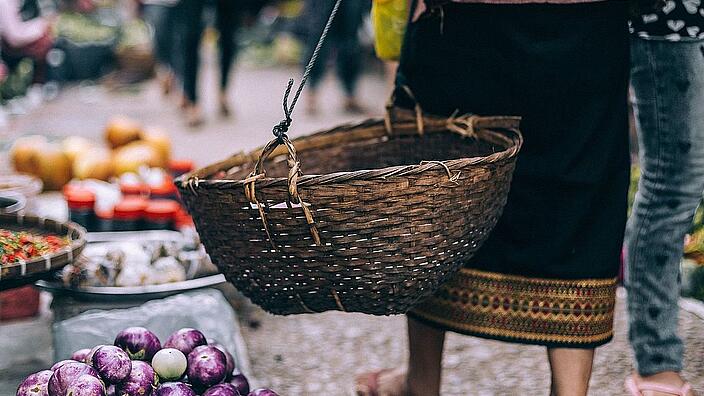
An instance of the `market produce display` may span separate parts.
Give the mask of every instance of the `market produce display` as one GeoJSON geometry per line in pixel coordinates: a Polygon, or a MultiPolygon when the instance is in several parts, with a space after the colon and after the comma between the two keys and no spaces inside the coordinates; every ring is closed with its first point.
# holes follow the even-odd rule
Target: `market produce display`
{"type": "Polygon", "coordinates": [[[48,384],[50,379],[55,372],[51,370],[42,370],[27,377],[20,385],[17,391],[17,396],[40,396],[48,394],[48,384]]]}
{"type": "Polygon", "coordinates": [[[180,378],[186,372],[187,366],[187,358],[182,352],[177,349],[171,348],[164,348],[155,354],[152,360],[152,365],[155,370],[161,379],[168,381],[174,381],[180,378]]]}
{"type": "Polygon", "coordinates": [[[51,141],[44,136],[34,135],[21,137],[14,142],[9,156],[16,172],[34,175],[42,179],[47,190],[59,190],[72,179],[94,179],[106,181],[129,172],[137,172],[142,167],[168,168],[171,157],[171,141],[166,132],[156,127],[145,127],[136,120],[122,116],[115,116],[106,123],[104,134],[106,144],[101,144],[79,136],[70,136],[58,141],[51,141]]]}
{"type": "Polygon", "coordinates": [[[85,248],[81,259],[65,267],[61,274],[61,280],[64,286],[69,288],[98,287],[114,286],[121,287],[153,285],[184,281],[188,279],[188,274],[199,274],[207,272],[207,268],[199,268],[205,258],[199,245],[182,241],[145,240],[143,241],[90,243],[85,248]]]}
{"type": "Polygon", "coordinates": [[[68,246],[69,242],[68,238],[54,235],[40,235],[25,231],[16,231],[0,228],[0,264],[12,264],[26,261],[54,253],[68,246]]]}
{"type": "Polygon", "coordinates": [[[170,336],[167,340],[164,345],[165,348],[175,348],[187,356],[194,349],[199,346],[207,345],[208,343],[204,335],[198,330],[190,328],[185,328],[180,330],[179,330],[170,336]]]}
{"type": "Polygon", "coordinates": [[[126,351],[131,359],[136,360],[141,360],[150,361],[157,351],[161,349],[161,344],[157,336],[150,331],[142,327],[130,327],[120,332],[116,337],[114,344],[126,351]]]}
{"type": "Polygon", "coordinates": [[[195,329],[185,328],[174,332],[164,344],[164,348],[155,334],[143,327],[129,327],[117,334],[113,345],[101,345],[76,351],[71,359],[58,362],[49,370],[45,370],[29,375],[18,387],[16,396],[204,396],[279,396],[274,391],[264,388],[251,390],[247,378],[234,367],[234,359],[223,347],[207,341],[203,333],[195,329]]]}

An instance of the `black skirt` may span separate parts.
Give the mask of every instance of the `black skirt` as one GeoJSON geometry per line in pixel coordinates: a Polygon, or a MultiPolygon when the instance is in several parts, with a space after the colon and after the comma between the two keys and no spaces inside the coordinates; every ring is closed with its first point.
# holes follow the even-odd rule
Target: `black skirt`
{"type": "MultiPolygon", "coordinates": [[[[447,116],[455,111],[485,115],[522,115],[521,130],[525,138],[505,210],[491,236],[456,278],[408,315],[449,330],[496,339],[560,347],[593,347],[611,340],[617,276],[626,217],[629,164],[627,101],[629,54],[626,1],[609,1],[568,5],[525,4],[520,5],[452,4],[427,12],[408,26],[396,84],[409,86],[425,112],[447,116]]],[[[410,106],[408,98],[397,99],[400,106],[410,106]]]]}

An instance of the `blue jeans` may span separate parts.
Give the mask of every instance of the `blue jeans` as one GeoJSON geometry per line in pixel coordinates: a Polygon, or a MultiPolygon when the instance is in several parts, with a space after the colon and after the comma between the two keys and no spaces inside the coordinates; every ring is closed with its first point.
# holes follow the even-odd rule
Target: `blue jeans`
{"type": "Polygon", "coordinates": [[[638,191],[627,231],[627,266],[628,308],[630,320],[629,338],[635,353],[638,372],[642,375],[650,375],[665,371],[680,371],[682,367],[683,344],[678,335],[678,302],[680,286],[679,266],[683,251],[684,238],[692,223],[694,213],[701,200],[704,189],[704,81],[704,42],[673,42],[632,38],[632,65],[631,80],[636,123],[639,136],[641,175],[638,191]]]}

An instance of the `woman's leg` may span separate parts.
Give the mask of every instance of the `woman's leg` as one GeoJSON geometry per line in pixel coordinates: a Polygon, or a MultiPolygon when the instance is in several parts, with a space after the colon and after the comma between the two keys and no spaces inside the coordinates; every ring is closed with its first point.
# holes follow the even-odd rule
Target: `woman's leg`
{"type": "MultiPolygon", "coordinates": [[[[333,7],[334,3],[329,0],[306,0],[302,21],[307,22],[304,47],[305,45],[305,49],[301,61],[303,67],[306,67],[313,54],[328,17],[333,7]]],[[[319,51],[317,61],[310,71],[308,79],[307,110],[308,114],[316,114],[318,110],[318,100],[317,89],[324,76],[331,47],[335,46],[335,35],[336,23],[333,23],[333,27],[331,28],[324,44],[319,51]]]]}
{"type": "Polygon", "coordinates": [[[582,396],[587,394],[588,387],[591,374],[594,354],[594,349],[548,348],[548,357],[551,369],[551,396],[582,396]]]}
{"type": "Polygon", "coordinates": [[[235,36],[236,31],[239,26],[239,20],[240,16],[237,11],[237,2],[230,0],[218,0],[216,8],[216,26],[219,32],[220,66],[220,110],[223,115],[228,115],[230,111],[227,100],[226,93],[229,81],[231,68],[236,57],[237,47],[235,36]]]}
{"type": "Polygon", "coordinates": [[[445,336],[445,332],[429,326],[409,317],[407,321],[408,325],[409,345],[409,360],[406,383],[407,387],[407,394],[410,396],[432,396],[439,395],[440,391],[442,367],[442,359],[445,336]]]}
{"type": "Polygon", "coordinates": [[[199,108],[197,104],[197,82],[200,59],[199,54],[199,49],[203,27],[201,18],[203,7],[203,0],[181,0],[174,11],[177,19],[176,23],[179,39],[179,46],[174,48],[182,48],[179,55],[181,59],[181,76],[183,87],[185,113],[189,125],[194,126],[199,125],[202,121],[202,116],[199,108]]]}
{"type": "Polygon", "coordinates": [[[408,316],[407,320],[409,343],[409,351],[408,366],[404,368],[389,369],[367,373],[357,377],[356,396],[436,396],[440,394],[442,368],[442,359],[445,335],[445,331],[436,329],[408,316]]]}
{"type": "Polygon", "coordinates": [[[646,379],[681,386],[682,380],[678,374],[682,368],[683,344],[677,333],[679,292],[680,288],[679,265],[683,250],[683,240],[691,225],[696,207],[700,203],[704,186],[704,114],[700,111],[704,103],[704,60],[700,51],[700,43],[653,41],[634,38],[632,42],[632,74],[633,100],[639,137],[641,178],[628,228],[627,282],[630,325],[629,337],[635,353],[637,372],[646,379]]]}
{"type": "Polygon", "coordinates": [[[352,112],[360,112],[362,109],[356,98],[356,89],[362,66],[362,53],[359,41],[358,32],[363,20],[364,13],[368,11],[365,2],[358,1],[343,3],[337,21],[337,29],[334,33],[337,38],[337,51],[336,66],[338,78],[342,84],[345,95],[345,110],[352,112]]]}

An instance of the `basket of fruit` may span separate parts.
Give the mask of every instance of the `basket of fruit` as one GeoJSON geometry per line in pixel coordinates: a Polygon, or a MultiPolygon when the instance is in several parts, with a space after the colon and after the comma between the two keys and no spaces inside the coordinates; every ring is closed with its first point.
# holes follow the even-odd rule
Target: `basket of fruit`
{"type": "Polygon", "coordinates": [[[238,154],[229,159],[183,176],[177,182],[182,197],[196,224],[200,236],[213,261],[230,281],[256,304],[274,314],[312,313],[333,310],[383,315],[404,313],[447,281],[482,244],[494,226],[505,204],[517,154],[522,144],[518,118],[466,116],[445,118],[423,115],[418,107],[415,112],[390,108],[387,117],[342,126],[290,141],[284,134],[263,148],[248,154],[238,154]]]}
{"type": "Polygon", "coordinates": [[[32,216],[26,216],[19,214],[0,214],[0,290],[8,289],[31,283],[46,276],[70,263],[80,254],[86,243],[86,233],[83,228],[73,223],[64,223],[32,216]]]}

